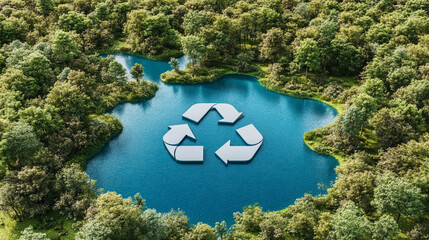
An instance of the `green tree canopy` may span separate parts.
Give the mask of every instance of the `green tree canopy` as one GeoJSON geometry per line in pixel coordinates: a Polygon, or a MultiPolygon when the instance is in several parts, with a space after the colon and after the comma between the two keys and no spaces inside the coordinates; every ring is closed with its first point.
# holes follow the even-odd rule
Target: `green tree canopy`
{"type": "Polygon", "coordinates": [[[412,217],[417,215],[421,211],[423,207],[421,190],[412,184],[394,176],[392,173],[387,173],[377,178],[376,183],[376,187],[374,191],[374,201],[373,203],[380,213],[387,213],[396,215],[396,220],[398,223],[400,216],[407,217],[412,217]]]}
{"type": "Polygon", "coordinates": [[[48,103],[59,109],[59,112],[64,116],[75,116],[80,117],[84,116],[87,112],[89,107],[89,97],[84,94],[77,86],[73,85],[68,82],[56,82],[51,91],[47,96],[46,101],[48,103]]]}
{"type": "Polygon", "coordinates": [[[184,240],[198,240],[202,239],[207,240],[215,240],[217,239],[216,234],[213,228],[206,224],[204,224],[200,222],[200,223],[197,224],[194,229],[185,235],[184,240]]]}
{"type": "Polygon", "coordinates": [[[296,51],[295,57],[295,61],[298,65],[301,68],[305,69],[307,75],[307,71],[316,71],[320,69],[321,63],[321,59],[319,47],[317,46],[317,42],[312,39],[306,39],[300,42],[300,44],[296,51]]]}
{"type": "Polygon", "coordinates": [[[9,167],[18,168],[34,162],[33,156],[37,153],[41,146],[41,144],[39,140],[34,132],[33,127],[26,123],[21,122],[17,122],[10,125],[5,131],[2,135],[0,143],[0,151],[2,158],[6,163],[9,167]]]}
{"type": "Polygon", "coordinates": [[[76,43],[72,38],[70,33],[65,32],[61,31],[58,31],[55,35],[52,41],[52,50],[57,60],[61,62],[67,62],[78,56],[80,52],[76,43]]]}
{"type": "Polygon", "coordinates": [[[196,63],[194,62],[199,61],[203,58],[206,50],[204,42],[200,37],[192,35],[188,35],[190,36],[183,37],[182,40],[182,51],[188,56],[192,63],[196,63]]]}
{"type": "Polygon", "coordinates": [[[262,36],[263,40],[261,44],[260,57],[264,60],[276,61],[279,60],[282,55],[284,55],[284,50],[285,52],[286,48],[284,41],[284,37],[285,39],[283,32],[280,28],[272,28],[266,33],[262,36]]]}
{"type": "Polygon", "coordinates": [[[337,211],[334,216],[333,223],[333,231],[334,239],[339,240],[359,240],[370,239],[370,222],[366,218],[364,212],[359,208],[352,202],[348,201],[341,206],[337,211]]]}
{"type": "Polygon", "coordinates": [[[52,187],[52,182],[45,169],[37,166],[32,167],[26,166],[19,171],[12,171],[8,172],[2,181],[2,185],[0,188],[0,208],[10,215],[18,218],[21,222],[24,218],[31,217],[36,217],[45,214],[49,209],[50,204],[49,201],[51,197],[50,194],[50,190],[52,187]]]}
{"type": "Polygon", "coordinates": [[[144,68],[141,64],[135,63],[133,67],[131,69],[131,74],[134,79],[138,82],[143,78],[144,74],[143,71],[144,73],[144,68]]]}

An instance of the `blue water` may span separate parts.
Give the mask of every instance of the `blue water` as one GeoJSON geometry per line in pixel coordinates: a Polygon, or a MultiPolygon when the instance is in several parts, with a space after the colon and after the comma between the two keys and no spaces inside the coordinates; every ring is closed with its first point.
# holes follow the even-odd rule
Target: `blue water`
{"type": "MultiPolygon", "coordinates": [[[[186,213],[192,223],[202,221],[211,225],[218,221],[226,220],[230,225],[233,221],[233,213],[241,210],[246,205],[258,203],[266,210],[280,210],[291,204],[306,193],[319,194],[317,183],[328,184],[335,179],[334,167],[339,163],[332,157],[318,154],[308,148],[302,140],[305,132],[328,124],[333,121],[337,113],[333,108],[319,101],[294,98],[269,91],[262,87],[254,76],[230,75],[222,78],[214,83],[198,85],[169,85],[161,82],[160,74],[172,68],[164,61],[153,61],[145,58],[124,54],[115,54],[116,59],[129,70],[137,61],[145,67],[145,78],[160,85],[155,97],[147,101],[121,104],[110,112],[119,118],[124,127],[123,132],[113,140],[95,157],[88,164],[87,171],[91,178],[97,180],[97,186],[109,191],[115,191],[127,197],[139,192],[146,200],[147,207],[156,209],[161,212],[168,212],[172,209],[181,209],[186,213]],[[164,147],[162,137],[168,130],[168,125],[188,123],[198,141],[185,140],[182,145],[205,145],[204,164],[181,164],[174,161],[164,147]],[[229,139],[232,145],[245,145],[234,129],[253,123],[264,137],[264,143],[254,159],[249,164],[230,164],[226,166],[213,153],[229,139]],[[234,125],[218,125],[217,121],[222,117],[215,111],[211,111],[198,125],[182,119],[181,115],[194,103],[230,103],[245,115],[234,125]]],[[[186,60],[181,57],[181,68],[185,66],[186,60]]]]}

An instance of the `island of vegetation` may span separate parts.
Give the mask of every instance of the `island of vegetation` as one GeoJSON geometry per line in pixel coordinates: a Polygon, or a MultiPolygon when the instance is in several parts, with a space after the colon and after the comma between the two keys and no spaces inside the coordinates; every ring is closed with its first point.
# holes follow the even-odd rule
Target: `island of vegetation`
{"type": "Polygon", "coordinates": [[[426,0],[139,0],[0,0],[0,234],[0,239],[152,239],[156,240],[195,239],[326,239],[339,240],[384,239],[429,239],[429,4],[426,0]],[[335,122],[323,128],[306,133],[304,137],[307,144],[316,151],[334,156],[342,163],[336,169],[338,176],[333,186],[319,186],[327,192],[319,196],[305,195],[283,211],[266,212],[258,205],[244,207],[243,212],[233,214],[236,222],[228,228],[224,221],[212,226],[202,223],[191,225],[183,212],[158,213],[155,209],[145,209],[144,199],[138,194],[131,200],[113,192],[96,191],[94,183],[84,171],[86,163],[105,143],[121,132],[122,126],[118,119],[104,112],[121,102],[147,100],[155,94],[157,86],[144,80],[143,67],[137,63],[131,71],[134,81],[127,79],[125,69],[111,57],[101,58],[100,53],[128,52],[156,59],[168,59],[174,69],[162,75],[162,80],[168,83],[194,84],[214,81],[225,74],[240,73],[257,76],[264,87],[280,93],[324,101],[336,107],[340,113],[335,122]],[[186,70],[179,70],[177,58],[185,53],[191,61],[186,70]]]}

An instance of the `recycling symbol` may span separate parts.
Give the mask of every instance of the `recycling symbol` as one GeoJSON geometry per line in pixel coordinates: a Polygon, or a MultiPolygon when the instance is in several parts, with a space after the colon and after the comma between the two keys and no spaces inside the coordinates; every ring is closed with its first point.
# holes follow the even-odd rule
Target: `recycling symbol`
{"type": "MultiPolygon", "coordinates": [[[[254,157],[261,146],[263,142],[263,137],[253,124],[250,124],[235,130],[247,145],[243,146],[231,146],[230,139],[214,153],[220,158],[226,165],[230,162],[248,162],[254,157]]],[[[166,148],[172,157],[179,162],[203,162],[204,150],[204,146],[181,146],[182,141],[187,137],[196,140],[196,138],[193,133],[188,124],[181,124],[169,126],[169,130],[163,137],[163,141],[166,148]]],[[[191,106],[182,116],[185,119],[198,124],[210,110],[216,110],[222,117],[218,124],[230,124],[232,125],[243,116],[243,113],[236,110],[234,106],[224,103],[198,103],[191,106]]]]}

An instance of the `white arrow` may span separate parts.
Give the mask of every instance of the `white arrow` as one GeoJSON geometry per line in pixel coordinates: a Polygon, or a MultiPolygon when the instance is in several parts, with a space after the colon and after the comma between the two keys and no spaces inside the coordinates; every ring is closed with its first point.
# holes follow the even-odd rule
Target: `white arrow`
{"type": "Polygon", "coordinates": [[[176,146],[170,145],[164,142],[164,144],[170,154],[176,161],[183,162],[203,162],[204,148],[203,146],[176,146]]]}
{"type": "Polygon", "coordinates": [[[250,124],[236,130],[240,136],[246,143],[251,146],[230,146],[230,140],[224,144],[221,148],[218,149],[215,153],[226,165],[229,162],[246,162],[252,159],[259,149],[263,142],[263,137],[253,124],[250,124]]]}
{"type": "Polygon", "coordinates": [[[166,143],[170,145],[177,145],[181,143],[186,136],[187,136],[195,140],[196,138],[187,124],[183,124],[179,125],[175,125],[169,126],[169,131],[163,136],[163,140],[165,144],[166,143]]]}
{"type": "Polygon", "coordinates": [[[234,124],[237,120],[243,116],[243,113],[236,110],[234,106],[230,105],[231,104],[219,103],[221,104],[217,104],[212,108],[215,108],[219,114],[224,118],[220,120],[219,119],[219,123],[232,124],[234,124]]]}
{"type": "Polygon", "coordinates": [[[199,103],[191,106],[182,116],[182,117],[192,121],[196,123],[199,123],[204,116],[208,113],[215,104],[213,103],[199,103]]]}
{"type": "Polygon", "coordinates": [[[204,148],[203,146],[178,146],[175,152],[175,158],[177,161],[192,162],[203,162],[204,148]]]}
{"type": "Polygon", "coordinates": [[[262,141],[263,139],[263,137],[253,124],[249,124],[236,130],[237,132],[240,136],[246,143],[250,145],[254,145],[262,141]]]}
{"type": "Polygon", "coordinates": [[[230,141],[229,139],[222,147],[218,149],[215,153],[225,164],[228,164],[228,162],[246,162],[252,160],[252,159],[259,149],[262,144],[262,141],[259,143],[255,145],[251,146],[232,146],[230,145],[230,141]]]}

